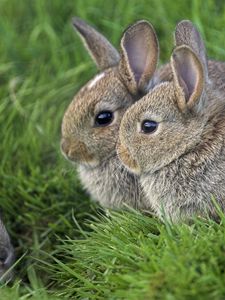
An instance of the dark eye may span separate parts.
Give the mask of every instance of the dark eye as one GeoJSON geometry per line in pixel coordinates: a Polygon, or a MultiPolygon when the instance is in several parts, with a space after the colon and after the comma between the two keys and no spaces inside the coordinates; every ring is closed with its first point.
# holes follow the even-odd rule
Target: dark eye
{"type": "Polygon", "coordinates": [[[158,123],[154,121],[150,120],[144,120],[141,125],[141,131],[146,134],[150,134],[156,131],[158,126],[158,123]]]}
{"type": "Polygon", "coordinates": [[[95,125],[98,126],[106,126],[110,124],[113,120],[113,112],[109,111],[101,111],[95,118],[95,125]]]}

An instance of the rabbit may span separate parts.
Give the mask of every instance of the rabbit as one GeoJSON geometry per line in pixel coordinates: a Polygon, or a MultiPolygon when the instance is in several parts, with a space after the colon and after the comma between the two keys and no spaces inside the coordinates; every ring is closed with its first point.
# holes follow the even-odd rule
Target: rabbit
{"type": "Polygon", "coordinates": [[[15,258],[14,254],[14,250],[12,245],[10,241],[10,238],[6,229],[4,225],[2,220],[0,218],[0,280],[1,284],[3,282],[10,281],[8,280],[12,279],[12,271],[9,271],[9,269],[12,265],[14,262],[14,258],[15,258]]]}
{"type": "Polygon", "coordinates": [[[129,173],[120,162],[116,154],[116,146],[121,119],[127,108],[139,99],[154,85],[161,81],[166,80],[167,73],[162,71],[162,79],[159,72],[155,74],[159,51],[158,40],[155,31],[150,23],[144,20],[139,21],[127,28],[121,39],[121,56],[106,38],[82,20],[75,18],[73,24],[81,36],[93,59],[101,72],[87,83],[77,94],[65,113],[62,123],[61,151],[66,158],[77,166],[81,182],[90,195],[104,207],[119,208],[125,205],[135,208],[143,201],[139,183],[135,175],[129,173]]]}
{"type": "MultiPolygon", "coordinates": [[[[199,34],[190,34],[195,29],[191,23],[186,21],[178,24],[175,35],[179,40],[179,29],[187,29],[185,34],[191,38],[177,44],[172,53],[170,60],[173,77],[171,81],[161,83],[154,87],[151,91],[126,111],[121,122],[117,147],[118,157],[128,170],[138,176],[147,200],[144,204],[143,209],[152,208],[158,217],[167,219],[173,222],[185,222],[190,220],[194,217],[209,217],[217,219],[217,214],[213,197],[221,208],[225,212],[225,147],[224,143],[225,135],[225,97],[224,88],[218,85],[225,79],[218,77],[217,70],[210,75],[202,40],[199,34]]],[[[223,72],[221,65],[216,64],[223,72]]]]}

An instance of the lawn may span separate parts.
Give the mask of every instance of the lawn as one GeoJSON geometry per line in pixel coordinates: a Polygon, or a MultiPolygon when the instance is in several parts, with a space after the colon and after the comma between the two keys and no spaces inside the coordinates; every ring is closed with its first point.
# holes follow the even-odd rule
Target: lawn
{"type": "Polygon", "coordinates": [[[86,20],[100,30],[117,48],[122,33],[126,26],[139,19],[147,19],[153,24],[159,37],[161,51],[160,64],[168,61],[172,48],[172,35],[176,22],[182,19],[190,19],[197,25],[205,40],[209,57],[225,61],[224,39],[225,11],[225,1],[200,0],[186,1],[158,0],[121,0],[115,1],[93,0],[40,0],[32,1],[0,0],[0,137],[1,141],[0,152],[1,159],[0,172],[0,205],[3,217],[12,239],[18,261],[15,267],[15,281],[7,286],[0,286],[0,299],[105,299],[225,299],[225,220],[222,214],[220,224],[207,220],[197,220],[191,225],[172,225],[167,222],[163,224],[150,216],[145,216],[135,211],[123,212],[102,211],[84,192],[74,169],[63,158],[59,149],[61,121],[65,110],[77,90],[98,71],[95,67],[71,25],[71,16],[78,16],[86,20]]]}

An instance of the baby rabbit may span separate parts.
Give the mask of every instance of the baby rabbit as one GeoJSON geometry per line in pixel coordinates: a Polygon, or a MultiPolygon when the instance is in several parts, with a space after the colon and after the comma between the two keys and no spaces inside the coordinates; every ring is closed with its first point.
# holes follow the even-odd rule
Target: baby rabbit
{"type": "MultiPolygon", "coordinates": [[[[78,164],[78,168],[81,181],[93,198],[100,202],[101,205],[108,207],[120,207],[125,203],[132,207],[136,207],[141,201],[141,193],[138,181],[135,175],[129,173],[120,162],[116,154],[116,145],[120,123],[123,115],[127,109],[145,93],[153,83],[152,79],[156,68],[159,50],[157,37],[151,24],[146,21],[140,21],[129,27],[124,33],[121,40],[121,57],[115,48],[98,32],[78,18],[74,18],[73,24],[84,40],[84,42],[101,72],[85,85],[77,94],[65,113],[62,124],[62,131],[61,148],[65,157],[71,161],[78,164]]],[[[154,85],[159,81],[158,77],[154,76],[154,85]]]]}
{"type": "MultiPolygon", "coordinates": [[[[120,159],[129,170],[140,177],[140,181],[147,198],[145,209],[152,207],[159,217],[163,212],[165,216],[175,222],[187,220],[195,215],[217,217],[212,199],[213,196],[225,212],[225,147],[224,143],[225,135],[225,90],[218,85],[224,81],[225,77],[219,79],[215,69],[215,76],[209,74],[205,53],[200,35],[189,30],[190,22],[178,24],[186,30],[187,37],[183,44],[177,45],[172,53],[170,62],[173,75],[172,81],[159,84],[138,102],[128,109],[123,118],[121,124],[117,149],[120,159]]],[[[179,29],[174,35],[179,34],[179,29]]],[[[223,67],[218,64],[219,69],[223,67]]]]}
{"type": "Polygon", "coordinates": [[[12,272],[10,272],[6,274],[5,273],[12,265],[14,261],[14,251],[10,241],[10,239],[5,227],[1,219],[0,220],[0,282],[4,282],[10,280],[12,276],[12,272]]]}

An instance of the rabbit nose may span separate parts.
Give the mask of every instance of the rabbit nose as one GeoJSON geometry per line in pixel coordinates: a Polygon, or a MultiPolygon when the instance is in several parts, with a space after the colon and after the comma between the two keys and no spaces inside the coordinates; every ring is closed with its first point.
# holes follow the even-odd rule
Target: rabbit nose
{"type": "Polygon", "coordinates": [[[80,142],[71,141],[71,139],[67,138],[63,138],[61,142],[61,149],[62,153],[66,159],[70,160],[71,161],[75,161],[79,155],[80,150],[79,143],[80,142]]]}
{"type": "Polygon", "coordinates": [[[71,142],[71,139],[67,138],[63,138],[61,142],[61,149],[62,153],[65,157],[67,159],[72,160],[74,155],[74,145],[72,144],[75,144],[71,142]]]}

